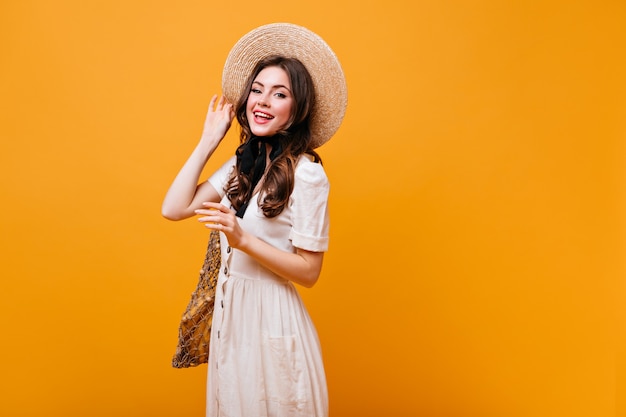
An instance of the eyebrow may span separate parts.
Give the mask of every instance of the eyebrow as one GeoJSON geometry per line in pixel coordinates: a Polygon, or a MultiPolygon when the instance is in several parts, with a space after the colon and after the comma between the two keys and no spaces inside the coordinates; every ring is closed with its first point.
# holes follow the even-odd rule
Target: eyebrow
{"type": "MultiPolygon", "coordinates": [[[[277,85],[272,86],[273,89],[283,88],[291,92],[291,90],[286,86],[279,84],[277,85]]],[[[253,80],[253,84],[257,84],[261,86],[261,87],[265,87],[265,85],[264,84],[260,82],[255,80],[254,82],[253,80]]]]}

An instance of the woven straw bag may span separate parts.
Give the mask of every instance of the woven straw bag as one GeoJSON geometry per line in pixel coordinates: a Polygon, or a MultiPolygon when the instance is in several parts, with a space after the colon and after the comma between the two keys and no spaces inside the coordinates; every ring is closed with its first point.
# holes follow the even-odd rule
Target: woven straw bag
{"type": "Polygon", "coordinates": [[[220,239],[218,231],[212,230],[210,236],[204,262],[201,270],[198,284],[182,317],[179,329],[178,345],[172,360],[172,367],[177,368],[193,367],[208,362],[210,336],[212,323],[217,279],[221,263],[220,239]]]}

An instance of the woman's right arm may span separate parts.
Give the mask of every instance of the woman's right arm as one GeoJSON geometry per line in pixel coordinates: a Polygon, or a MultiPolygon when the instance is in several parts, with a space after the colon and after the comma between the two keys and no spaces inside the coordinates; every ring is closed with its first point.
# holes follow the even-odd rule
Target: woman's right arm
{"type": "Polygon", "coordinates": [[[202,207],[202,203],[207,201],[218,202],[220,198],[219,194],[209,182],[198,183],[203,168],[229,129],[234,115],[232,104],[228,103],[222,95],[216,106],[217,96],[213,96],[210,103],[201,139],[189,158],[181,169],[171,185],[164,199],[162,206],[162,215],[166,218],[172,220],[181,220],[195,215],[194,210],[202,207]]]}

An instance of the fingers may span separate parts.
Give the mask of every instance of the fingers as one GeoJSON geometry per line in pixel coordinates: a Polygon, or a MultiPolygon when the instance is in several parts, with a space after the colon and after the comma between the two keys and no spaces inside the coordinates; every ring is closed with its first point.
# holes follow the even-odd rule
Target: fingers
{"type": "Polygon", "coordinates": [[[210,111],[214,109],[215,102],[217,99],[217,94],[214,94],[211,99],[209,105],[209,109],[210,111]]]}
{"type": "Polygon", "coordinates": [[[195,214],[203,216],[197,219],[199,223],[204,223],[204,226],[211,229],[216,229],[220,230],[222,225],[222,220],[218,214],[217,210],[195,210],[195,214]]]}
{"type": "Polygon", "coordinates": [[[235,216],[235,212],[220,203],[206,202],[202,204],[204,208],[195,210],[196,214],[202,216],[197,219],[201,223],[208,229],[217,230],[226,234],[229,239],[234,236],[238,236],[239,230],[238,224],[235,216]]]}
{"type": "Polygon", "coordinates": [[[229,115],[230,119],[232,120],[235,116],[235,109],[233,104],[229,103],[228,105],[229,115]]]}
{"type": "Polygon", "coordinates": [[[223,213],[229,214],[233,211],[226,206],[220,203],[212,202],[203,202],[202,205],[208,209],[217,210],[223,213]]]}
{"type": "Polygon", "coordinates": [[[222,95],[218,104],[218,110],[223,111],[228,115],[231,120],[234,116],[234,107],[232,103],[228,102],[226,98],[222,95]]]}
{"type": "Polygon", "coordinates": [[[211,99],[209,105],[209,111],[220,111],[227,110],[228,112],[232,112],[233,106],[233,105],[226,100],[225,96],[221,95],[218,101],[218,95],[214,94],[211,99]]]}
{"type": "Polygon", "coordinates": [[[198,221],[205,223],[207,223],[207,228],[209,224],[228,225],[232,222],[229,217],[232,215],[232,211],[225,206],[219,203],[207,202],[203,203],[204,209],[197,209],[194,211],[196,215],[200,215],[204,217],[198,217],[198,221]]]}
{"type": "Polygon", "coordinates": [[[198,220],[203,222],[210,221],[217,221],[219,218],[219,210],[215,208],[208,208],[204,209],[198,209],[194,210],[195,214],[198,215],[205,216],[203,217],[198,218],[198,220]]]}
{"type": "Polygon", "coordinates": [[[246,234],[240,226],[234,211],[228,207],[219,203],[207,202],[202,203],[203,208],[194,210],[196,214],[202,216],[197,219],[206,228],[212,230],[216,230],[224,234],[228,241],[230,246],[234,248],[238,248],[240,244],[244,241],[246,234]]]}

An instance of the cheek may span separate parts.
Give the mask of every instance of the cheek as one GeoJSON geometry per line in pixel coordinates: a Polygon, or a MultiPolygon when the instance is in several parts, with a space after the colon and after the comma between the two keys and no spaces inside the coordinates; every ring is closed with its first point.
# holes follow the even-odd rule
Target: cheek
{"type": "Polygon", "coordinates": [[[293,105],[290,103],[284,105],[281,110],[282,110],[283,116],[287,119],[289,119],[291,116],[293,109],[293,105]]]}

